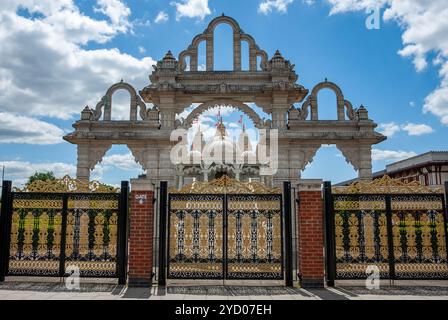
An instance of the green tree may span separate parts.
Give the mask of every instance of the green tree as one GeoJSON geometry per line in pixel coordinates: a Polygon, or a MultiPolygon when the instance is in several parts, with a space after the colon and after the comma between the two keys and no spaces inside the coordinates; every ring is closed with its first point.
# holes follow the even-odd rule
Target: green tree
{"type": "Polygon", "coordinates": [[[37,180],[41,180],[43,181],[50,180],[54,180],[56,179],[53,172],[52,171],[48,171],[46,172],[36,172],[31,176],[30,176],[28,180],[28,184],[29,184],[37,180]]]}

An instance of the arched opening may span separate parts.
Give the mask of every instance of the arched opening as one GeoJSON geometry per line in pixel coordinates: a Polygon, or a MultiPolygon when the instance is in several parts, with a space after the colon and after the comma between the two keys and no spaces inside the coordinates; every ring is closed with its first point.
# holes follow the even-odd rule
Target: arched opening
{"type": "Polygon", "coordinates": [[[198,46],[198,71],[205,71],[206,69],[206,43],[205,41],[201,41],[198,46]]]}
{"type": "Polygon", "coordinates": [[[120,181],[128,181],[132,178],[136,178],[140,175],[144,173],[144,171],[140,164],[136,162],[130,150],[124,145],[113,145],[107,152],[102,159],[91,172],[91,180],[98,180],[109,185],[120,186],[120,181]]]}
{"type": "Polygon", "coordinates": [[[352,165],[348,163],[340,150],[334,145],[322,145],[322,147],[318,150],[311,163],[308,164],[302,172],[301,179],[322,179],[325,181],[330,181],[334,184],[340,183],[340,182],[356,178],[358,176],[357,172],[352,165]]]}
{"type": "Polygon", "coordinates": [[[241,41],[241,70],[244,71],[248,71],[249,69],[249,45],[247,41],[241,41]]]}
{"type": "Polygon", "coordinates": [[[233,70],[233,30],[231,26],[225,23],[220,23],[222,24],[217,25],[214,31],[214,70],[221,71],[226,71],[233,70]]]}
{"type": "Polygon", "coordinates": [[[186,56],[185,59],[185,67],[186,65],[185,71],[191,71],[191,60],[190,56],[186,56]]]}
{"type": "Polygon", "coordinates": [[[123,89],[119,89],[112,95],[111,100],[111,120],[130,120],[130,108],[131,97],[128,91],[123,89]]]}
{"type": "Polygon", "coordinates": [[[262,58],[261,56],[257,56],[257,69],[255,70],[260,71],[261,71],[261,66],[262,58]]]}
{"type": "Polygon", "coordinates": [[[333,90],[326,88],[322,88],[318,93],[317,99],[318,107],[318,116],[319,120],[338,120],[337,113],[337,98],[336,94],[333,90]]]}

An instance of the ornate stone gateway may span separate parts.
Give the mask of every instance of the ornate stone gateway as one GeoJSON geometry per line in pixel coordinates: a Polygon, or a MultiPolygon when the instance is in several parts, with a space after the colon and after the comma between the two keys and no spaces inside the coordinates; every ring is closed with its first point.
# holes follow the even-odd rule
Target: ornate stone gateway
{"type": "Polygon", "coordinates": [[[112,85],[94,108],[88,106],[82,111],[80,120],[73,124],[75,131],[63,137],[66,141],[77,145],[77,179],[88,179],[91,171],[113,144],[126,145],[154,184],[158,185],[160,181],[167,181],[170,186],[178,186],[187,182],[184,177],[194,177],[198,180],[206,180],[208,167],[199,170],[186,166],[178,166],[170,160],[170,152],[179,139],[170,140],[173,130],[181,128],[188,130],[199,115],[212,108],[223,106],[235,108],[247,115],[258,130],[266,130],[266,137],[273,131],[278,131],[278,164],[276,172],[264,175],[249,167],[237,168],[240,179],[257,178],[273,186],[279,186],[286,180],[296,186],[307,164],[311,162],[321,145],[334,144],[358,173],[358,177],[363,180],[370,180],[372,176],[371,154],[372,146],[385,140],[385,136],[375,131],[376,123],[370,119],[366,108],[361,105],[356,109],[336,84],[326,79],[309,90],[300,84],[294,65],[277,50],[270,58],[268,53],[261,49],[253,37],[243,31],[237,22],[230,17],[222,15],[212,20],[203,33],[195,36],[185,50],[176,57],[170,51],[153,66],[149,84],[138,91],[124,81],[112,85]],[[214,59],[215,28],[221,24],[231,25],[233,32],[233,67],[231,71],[216,70],[214,59]],[[338,116],[328,121],[319,118],[318,94],[325,89],[333,91],[336,96],[334,107],[338,116]],[[130,94],[129,118],[125,120],[113,120],[113,94],[118,90],[127,90],[130,94]],[[242,70],[242,42],[247,42],[249,49],[248,57],[249,65],[248,70],[242,70]],[[206,65],[203,71],[198,62],[200,44],[205,42],[206,65]],[[189,115],[182,119],[182,112],[191,106],[195,106],[189,115]],[[252,105],[258,106],[269,118],[262,118],[252,105]]]}
{"type": "Polygon", "coordinates": [[[211,182],[196,182],[183,188],[178,191],[173,189],[169,196],[169,238],[168,279],[283,279],[282,195],[279,189],[270,189],[259,183],[253,182],[242,183],[224,176],[211,182]]]}

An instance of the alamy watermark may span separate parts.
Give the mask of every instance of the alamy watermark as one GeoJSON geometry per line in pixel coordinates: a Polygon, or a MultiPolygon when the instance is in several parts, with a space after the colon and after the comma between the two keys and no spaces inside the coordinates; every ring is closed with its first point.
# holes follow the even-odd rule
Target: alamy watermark
{"type": "Polygon", "coordinates": [[[78,266],[74,265],[69,265],[66,269],[66,274],[70,274],[69,275],[65,280],[65,285],[66,289],[71,291],[74,290],[80,290],[80,269],[78,266]]]}
{"type": "Polygon", "coordinates": [[[370,290],[379,290],[380,288],[380,270],[378,266],[374,265],[370,265],[366,268],[366,272],[367,278],[365,284],[367,289],[370,290]]]}
{"type": "Polygon", "coordinates": [[[376,7],[371,7],[366,9],[366,14],[368,15],[365,21],[365,25],[368,30],[379,30],[381,27],[381,7],[379,6],[374,6],[376,7]]]}

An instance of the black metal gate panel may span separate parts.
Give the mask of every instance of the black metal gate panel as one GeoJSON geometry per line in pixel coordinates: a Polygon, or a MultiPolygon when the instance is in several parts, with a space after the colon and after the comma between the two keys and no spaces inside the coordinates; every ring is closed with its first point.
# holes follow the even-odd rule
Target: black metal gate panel
{"type": "Polygon", "coordinates": [[[443,194],[333,194],[333,198],[336,279],[363,279],[367,277],[366,271],[369,264],[379,267],[381,278],[400,279],[448,279],[448,265],[446,212],[443,194]]]}
{"type": "Polygon", "coordinates": [[[63,196],[59,194],[12,193],[12,215],[9,252],[9,262],[7,275],[28,276],[58,276],[60,272],[61,249],[63,205],[63,196]]]}
{"type": "Polygon", "coordinates": [[[227,205],[226,216],[227,220],[226,271],[226,278],[231,279],[283,279],[282,228],[282,218],[281,195],[227,195],[227,205]]]}
{"type": "Polygon", "coordinates": [[[173,279],[283,279],[282,203],[281,194],[236,194],[232,195],[216,194],[169,194],[169,205],[168,278],[173,279]]]}
{"type": "Polygon", "coordinates": [[[223,229],[224,195],[170,194],[169,199],[169,237],[168,246],[169,250],[168,263],[168,278],[181,279],[223,279],[223,229]]]}
{"type": "Polygon", "coordinates": [[[1,280],[6,276],[65,276],[79,270],[79,275],[86,277],[118,277],[121,284],[125,282],[126,266],[126,258],[128,194],[128,183],[123,181],[121,193],[113,191],[107,193],[43,192],[34,192],[10,191],[10,183],[7,184],[9,189],[3,192],[1,228],[7,234],[2,237],[2,267],[1,280]]]}

